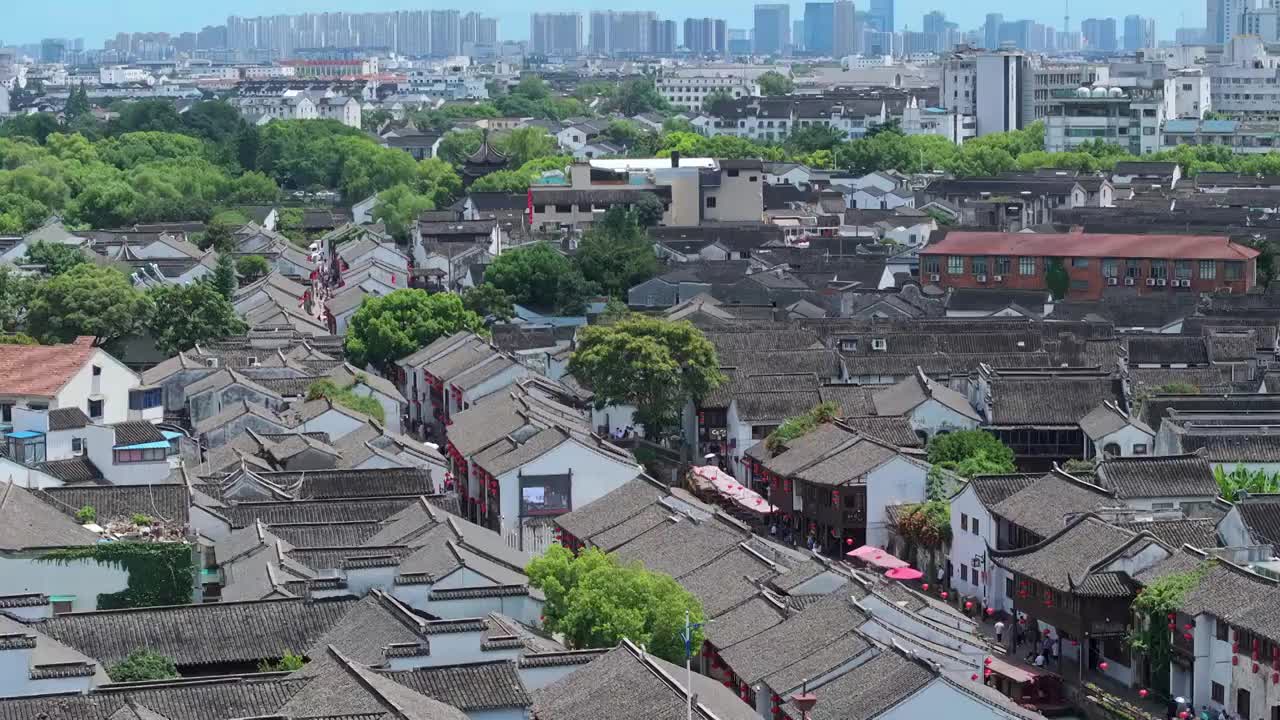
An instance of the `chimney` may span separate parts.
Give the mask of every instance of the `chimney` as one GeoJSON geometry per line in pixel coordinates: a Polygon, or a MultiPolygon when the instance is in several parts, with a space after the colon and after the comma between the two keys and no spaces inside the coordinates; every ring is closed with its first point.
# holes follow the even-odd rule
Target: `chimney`
{"type": "Polygon", "coordinates": [[[671,164],[671,168],[678,168],[680,164],[680,155],[679,151],[672,151],[670,156],[671,164]]]}

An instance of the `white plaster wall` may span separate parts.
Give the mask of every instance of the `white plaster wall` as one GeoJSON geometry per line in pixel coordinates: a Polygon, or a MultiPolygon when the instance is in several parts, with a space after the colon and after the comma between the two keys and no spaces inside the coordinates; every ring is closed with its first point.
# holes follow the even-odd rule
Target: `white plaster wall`
{"type": "Polygon", "coordinates": [[[33,556],[2,555],[0,559],[0,594],[41,593],[52,596],[74,596],[72,607],[73,611],[97,610],[97,598],[99,594],[117,592],[127,588],[128,573],[121,569],[89,560],[74,560],[63,563],[37,561],[33,556]]]}
{"type": "Polygon", "coordinates": [[[906,503],[921,502],[925,499],[925,490],[927,471],[923,465],[917,464],[899,456],[892,459],[869,473],[866,479],[867,491],[867,544],[885,547],[888,541],[888,519],[885,510],[886,506],[906,503]]]}
{"type": "Polygon", "coordinates": [[[302,432],[327,432],[331,440],[337,440],[363,426],[363,422],[335,410],[330,409],[302,425],[302,432]]]}
{"type": "MultiPolygon", "coordinates": [[[[1000,610],[1004,610],[1003,583],[995,586],[989,573],[985,582],[981,580],[981,569],[977,570],[978,576],[974,577],[975,570],[972,566],[972,557],[979,556],[986,560],[987,546],[995,544],[993,522],[986,508],[979,501],[975,491],[969,486],[953,498],[950,505],[952,538],[950,556],[953,568],[950,582],[961,594],[981,598],[990,606],[1000,610]],[[962,581],[958,570],[961,565],[970,566],[969,582],[962,581]],[[970,529],[964,530],[961,526],[962,515],[968,516],[970,529]],[[980,532],[975,535],[972,531],[972,520],[977,518],[980,532]]],[[[987,568],[993,567],[990,562],[986,562],[987,568]]]]}
{"type": "Polygon", "coordinates": [[[977,429],[979,422],[956,411],[931,398],[914,409],[908,417],[913,430],[926,432],[931,440],[940,431],[954,432],[952,431],[977,429]]]}
{"type": "Polygon", "coordinates": [[[534,460],[499,477],[501,518],[501,531],[505,532],[518,526],[520,497],[518,473],[526,475],[542,475],[561,474],[572,471],[571,499],[573,508],[581,508],[635,478],[642,471],[639,465],[617,461],[570,439],[534,460]]]}

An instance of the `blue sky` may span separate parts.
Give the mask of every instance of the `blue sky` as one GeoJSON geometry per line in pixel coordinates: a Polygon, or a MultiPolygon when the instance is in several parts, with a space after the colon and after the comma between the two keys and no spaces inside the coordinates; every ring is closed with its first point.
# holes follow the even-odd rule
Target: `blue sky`
{"type": "MultiPolygon", "coordinates": [[[[529,7],[541,6],[549,10],[587,10],[598,8],[657,10],[664,18],[681,20],[692,11],[690,3],[673,0],[642,0],[630,4],[595,0],[552,0],[548,2],[514,3],[509,0],[471,0],[462,3],[445,0],[429,4],[383,0],[226,0],[190,3],[167,0],[60,0],[56,2],[31,2],[27,0],[6,0],[0,29],[0,43],[33,43],[44,37],[83,37],[91,48],[100,46],[103,39],[121,31],[194,31],[207,24],[220,24],[231,13],[245,16],[313,11],[368,11],[446,7],[475,10],[499,16],[502,39],[523,39],[527,33],[529,7]]],[[[938,8],[966,29],[979,25],[985,12],[1002,12],[1008,18],[1027,18],[1060,26],[1064,8],[1061,0],[1046,2],[1003,0],[897,0],[897,24],[919,29],[922,14],[938,8]]],[[[1135,13],[1157,17],[1157,32],[1162,38],[1171,37],[1175,27],[1204,25],[1205,0],[1131,0],[1121,5],[1109,0],[1072,0],[1071,11],[1073,26],[1085,17],[1135,13]]],[[[704,0],[696,5],[698,16],[726,17],[732,27],[750,27],[752,1],[746,0],[704,0]]],[[[802,14],[803,2],[792,2],[793,18],[802,14]]]]}

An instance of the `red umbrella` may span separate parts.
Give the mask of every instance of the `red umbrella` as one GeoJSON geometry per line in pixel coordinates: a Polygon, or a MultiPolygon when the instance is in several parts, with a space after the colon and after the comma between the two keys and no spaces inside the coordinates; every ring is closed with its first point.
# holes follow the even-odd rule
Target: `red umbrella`
{"type": "Polygon", "coordinates": [[[886,572],[886,577],[890,579],[908,581],[921,579],[924,573],[909,567],[892,568],[886,572]]]}

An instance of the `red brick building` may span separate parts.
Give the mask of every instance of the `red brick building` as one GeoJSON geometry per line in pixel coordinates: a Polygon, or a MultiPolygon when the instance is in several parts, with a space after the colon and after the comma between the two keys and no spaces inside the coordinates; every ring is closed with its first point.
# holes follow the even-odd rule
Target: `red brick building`
{"type": "Polygon", "coordinates": [[[921,281],[946,287],[1048,290],[1046,273],[1053,263],[1060,262],[1070,279],[1068,298],[1093,301],[1109,291],[1145,295],[1165,293],[1245,292],[1255,286],[1257,250],[1235,243],[1222,235],[1095,234],[1074,230],[1068,233],[1044,234],[989,232],[952,232],[919,252],[921,281]]]}

